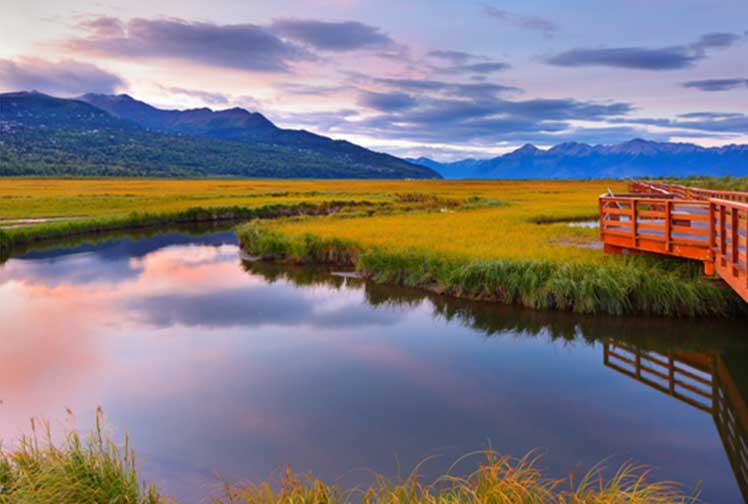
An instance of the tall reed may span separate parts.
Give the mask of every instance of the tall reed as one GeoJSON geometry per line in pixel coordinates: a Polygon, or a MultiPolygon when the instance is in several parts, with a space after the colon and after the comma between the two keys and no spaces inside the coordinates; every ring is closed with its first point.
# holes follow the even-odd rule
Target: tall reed
{"type": "Polygon", "coordinates": [[[156,489],[140,482],[134,453],[126,436],[123,447],[118,447],[107,435],[103,427],[103,415],[98,411],[94,430],[87,437],[81,437],[77,430],[70,430],[59,445],[54,444],[48,423],[43,424],[41,432],[37,431],[37,423],[32,421],[32,433],[21,438],[13,450],[0,450],[0,504],[167,504],[156,489]]]}

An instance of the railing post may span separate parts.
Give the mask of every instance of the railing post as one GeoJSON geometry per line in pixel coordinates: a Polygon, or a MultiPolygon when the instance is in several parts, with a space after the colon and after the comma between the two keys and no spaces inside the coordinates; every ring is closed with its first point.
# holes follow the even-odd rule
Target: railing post
{"type": "Polygon", "coordinates": [[[709,228],[708,260],[704,264],[705,274],[708,276],[714,276],[715,272],[716,250],[715,216],[715,210],[716,206],[714,202],[708,199],[708,206],[709,228]]]}
{"type": "Polygon", "coordinates": [[[669,390],[671,394],[675,394],[675,372],[674,359],[671,353],[668,356],[668,368],[669,386],[669,390]]]}
{"type": "MultiPolygon", "coordinates": [[[[746,288],[748,288],[748,209],[743,211],[743,215],[745,222],[743,222],[743,230],[745,233],[745,261],[743,264],[743,273],[746,273],[746,277],[745,282],[746,288]]],[[[738,256],[738,262],[740,262],[740,256],[738,256]]],[[[740,248],[738,248],[738,253],[740,253],[740,248]]],[[[740,233],[738,233],[738,238],[740,237],[740,233]]]]}
{"type": "Polygon", "coordinates": [[[746,257],[743,267],[743,271],[746,275],[746,287],[748,290],[748,209],[743,211],[744,217],[744,222],[745,244],[744,248],[746,257]]]}
{"type": "Polygon", "coordinates": [[[725,257],[727,252],[726,233],[726,207],[720,203],[720,212],[719,210],[720,220],[719,228],[720,234],[720,252],[721,260],[723,261],[725,257]]]}
{"type": "Polygon", "coordinates": [[[709,247],[713,252],[716,247],[715,219],[715,205],[713,201],[709,201],[709,207],[708,211],[709,221],[709,247]]]}
{"type": "Polygon", "coordinates": [[[638,246],[637,231],[638,233],[637,216],[637,199],[631,199],[631,209],[632,231],[632,236],[633,248],[637,248],[638,246]]]}
{"type": "Polygon", "coordinates": [[[736,207],[731,207],[731,240],[732,238],[731,247],[731,251],[733,267],[733,271],[732,272],[733,276],[737,276],[737,270],[739,263],[739,238],[738,215],[736,207]]]}
{"type": "Polygon", "coordinates": [[[672,214],[672,200],[666,200],[665,205],[665,230],[666,250],[671,253],[672,247],[672,222],[671,218],[672,214]]]}
{"type": "Polygon", "coordinates": [[[635,366],[636,374],[637,378],[641,378],[642,374],[641,364],[641,355],[639,351],[636,352],[635,361],[635,366]]]}

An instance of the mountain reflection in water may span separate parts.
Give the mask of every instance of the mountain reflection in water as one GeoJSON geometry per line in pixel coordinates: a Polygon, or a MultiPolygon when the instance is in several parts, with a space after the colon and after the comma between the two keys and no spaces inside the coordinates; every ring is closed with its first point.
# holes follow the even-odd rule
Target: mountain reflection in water
{"type": "Polygon", "coordinates": [[[126,237],[25,253],[0,265],[0,327],[4,327],[0,361],[0,435],[7,441],[26,431],[30,416],[49,418],[61,429],[66,406],[76,412],[81,427],[89,426],[96,406],[101,404],[116,434],[128,430],[145,464],[145,476],[182,502],[198,502],[215,490],[214,469],[229,479],[261,479],[285,464],[346,485],[362,483],[371,469],[393,475],[399,461],[404,470],[430,454],[443,455],[425,467],[432,475],[446,469],[457,456],[489,445],[500,452],[519,456],[534,448],[544,449],[543,467],[553,474],[584,470],[609,456],[611,466],[627,460],[656,466],[655,478],[682,481],[689,489],[701,483],[706,501],[737,504],[746,488],[746,360],[748,346],[741,323],[574,316],[457,300],[335,276],[322,269],[282,267],[267,263],[241,262],[232,232],[193,236],[181,232],[134,238],[126,237]]]}

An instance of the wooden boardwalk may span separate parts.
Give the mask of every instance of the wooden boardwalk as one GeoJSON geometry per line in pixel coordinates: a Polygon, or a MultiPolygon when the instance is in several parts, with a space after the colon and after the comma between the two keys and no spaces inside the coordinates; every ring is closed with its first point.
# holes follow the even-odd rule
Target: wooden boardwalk
{"type": "Polygon", "coordinates": [[[605,194],[600,197],[600,232],[605,251],[609,253],[632,254],[661,254],[702,261],[707,275],[719,275],[748,303],[748,193],[706,190],[678,185],[672,185],[643,182],[631,182],[628,194],[616,195],[605,194]]]}

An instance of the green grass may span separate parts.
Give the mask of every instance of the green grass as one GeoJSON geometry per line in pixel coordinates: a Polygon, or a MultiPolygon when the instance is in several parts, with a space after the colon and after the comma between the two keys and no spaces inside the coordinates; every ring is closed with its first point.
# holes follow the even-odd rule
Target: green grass
{"type": "Polygon", "coordinates": [[[678,317],[724,317],[743,313],[744,305],[736,294],[701,278],[698,263],[658,260],[634,256],[614,263],[580,263],[535,259],[481,259],[469,260],[420,251],[395,251],[373,246],[366,247],[350,240],[320,237],[313,234],[287,234],[256,220],[239,227],[237,231],[243,248],[264,258],[299,263],[320,263],[353,268],[377,282],[420,288],[455,297],[515,304],[536,309],[552,309],[579,313],[616,315],[639,314],[678,317]]]}
{"type": "MultiPolygon", "coordinates": [[[[419,473],[421,463],[407,476],[391,480],[379,475],[367,488],[351,490],[304,475],[298,477],[289,467],[278,477],[259,483],[224,484],[223,495],[212,500],[213,504],[527,504],[676,504],[697,503],[697,495],[688,495],[680,485],[669,482],[651,482],[648,468],[627,464],[611,474],[602,466],[597,466],[578,478],[572,474],[563,478],[546,477],[539,467],[540,459],[532,453],[520,459],[499,455],[492,451],[481,451],[466,456],[457,461],[447,473],[428,482],[419,473]]],[[[83,437],[75,429],[67,432],[62,443],[54,443],[47,424],[40,434],[32,421],[32,433],[20,440],[14,449],[0,449],[0,504],[166,504],[172,501],[140,480],[135,455],[126,436],[122,448],[114,443],[103,428],[103,417],[99,411],[94,431],[83,437]]]]}

